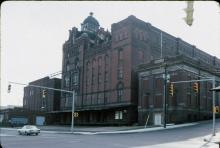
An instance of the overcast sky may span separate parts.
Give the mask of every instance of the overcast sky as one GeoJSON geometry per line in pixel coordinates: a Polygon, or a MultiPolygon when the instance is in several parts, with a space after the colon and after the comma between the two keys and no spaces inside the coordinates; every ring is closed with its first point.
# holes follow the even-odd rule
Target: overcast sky
{"type": "Polygon", "coordinates": [[[62,62],[62,45],[68,38],[68,30],[75,26],[80,29],[80,25],[89,14],[89,12],[94,12],[94,16],[99,22],[101,27],[111,30],[111,24],[118,22],[126,18],[130,15],[134,15],[138,18],[176,37],[180,37],[187,42],[208,53],[216,56],[220,59],[220,9],[218,3],[209,1],[194,2],[194,21],[192,26],[190,27],[184,22],[183,18],[186,14],[183,10],[186,6],[186,2],[177,1],[177,2],[140,1],[109,2],[105,1],[90,2],[80,1],[23,1],[7,1],[1,4],[1,105],[23,105],[23,86],[16,85],[12,85],[12,90],[10,94],[7,93],[7,89],[8,81],[13,81],[23,83],[27,83],[49,75],[53,73],[61,70],[62,62]]]}

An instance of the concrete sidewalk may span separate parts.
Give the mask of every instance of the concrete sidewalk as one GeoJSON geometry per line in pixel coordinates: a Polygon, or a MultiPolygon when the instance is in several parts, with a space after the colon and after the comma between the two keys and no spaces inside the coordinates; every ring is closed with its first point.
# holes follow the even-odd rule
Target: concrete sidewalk
{"type": "Polygon", "coordinates": [[[165,130],[170,129],[183,127],[196,125],[199,123],[187,123],[187,124],[171,125],[169,126],[168,124],[167,128],[161,127],[157,127],[143,128],[145,127],[139,128],[141,127],[134,129],[131,128],[127,129],[114,130],[110,131],[86,131],[88,132],[82,131],[77,131],[77,128],[74,132],[74,134],[88,134],[92,135],[97,134],[95,135],[100,134],[122,134],[135,133],[148,132],[152,131],[165,130]]]}
{"type": "MultiPolygon", "coordinates": [[[[122,134],[135,133],[148,132],[152,131],[165,130],[170,129],[183,127],[196,125],[200,123],[195,122],[197,123],[190,123],[174,125],[167,125],[167,128],[163,128],[163,126],[157,127],[150,127],[144,128],[144,126],[129,126],[111,127],[86,127],[78,126],[74,127],[74,132],[71,132],[70,130],[70,126],[41,126],[37,127],[40,128],[42,133],[51,133],[70,134],[75,134],[88,135],[107,134],[122,134]]],[[[16,130],[20,127],[15,127],[17,128],[3,128],[1,129],[12,130],[16,130]]]]}

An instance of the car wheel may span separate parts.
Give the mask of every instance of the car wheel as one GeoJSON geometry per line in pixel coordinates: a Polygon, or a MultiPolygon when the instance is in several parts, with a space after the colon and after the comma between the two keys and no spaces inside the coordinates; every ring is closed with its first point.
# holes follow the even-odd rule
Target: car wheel
{"type": "Polygon", "coordinates": [[[38,134],[39,133],[36,133],[36,137],[38,134]]]}
{"type": "Polygon", "coordinates": [[[28,133],[26,132],[23,134],[28,135],[28,133]]]}
{"type": "Polygon", "coordinates": [[[19,130],[18,134],[21,135],[21,132],[19,130]]]}

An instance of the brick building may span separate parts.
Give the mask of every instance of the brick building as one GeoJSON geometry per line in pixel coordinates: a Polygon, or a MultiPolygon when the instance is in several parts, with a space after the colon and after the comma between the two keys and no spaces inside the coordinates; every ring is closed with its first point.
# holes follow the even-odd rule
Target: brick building
{"type": "MultiPolygon", "coordinates": [[[[220,83],[220,73],[216,73],[216,67],[212,65],[206,63],[197,59],[190,58],[183,55],[173,57],[165,58],[154,60],[146,64],[138,65],[139,81],[139,90],[138,113],[138,118],[139,124],[145,124],[148,117],[148,125],[160,125],[164,123],[164,94],[166,97],[167,111],[166,123],[178,123],[189,122],[208,119],[212,118],[212,105],[213,95],[211,91],[209,91],[212,87],[212,80],[197,82],[189,82],[179,83],[173,84],[173,93],[169,91],[171,91],[171,82],[185,81],[196,80],[209,79],[214,77],[218,86],[220,83]],[[171,81],[166,84],[164,81],[165,67],[166,65],[166,72],[169,77],[169,81],[171,81]],[[166,94],[165,95],[164,91],[165,84],[167,89],[166,94]],[[198,85],[198,89],[195,88],[195,83],[199,84],[198,85]]],[[[217,94],[215,103],[218,107],[220,100],[217,94]]]]}
{"type": "MultiPolygon", "coordinates": [[[[33,111],[39,111],[48,112],[60,110],[60,92],[46,89],[33,87],[32,86],[28,86],[24,88],[23,106],[25,110],[26,109],[33,111]],[[45,92],[44,94],[43,96],[43,92],[45,92]]],[[[61,85],[61,80],[57,78],[54,78],[50,79],[49,77],[45,77],[41,79],[39,79],[37,80],[29,83],[29,85],[35,85],[49,87],[53,88],[60,89],[61,85]]]]}
{"type": "MultiPolygon", "coordinates": [[[[111,32],[107,31],[100,27],[99,22],[94,18],[92,12],[86,19],[85,19],[81,25],[81,31],[74,27],[69,32],[69,39],[64,43],[63,48],[62,77],[61,89],[71,90],[75,90],[77,94],[75,101],[75,110],[79,113],[79,117],[75,119],[77,124],[132,124],[138,121],[138,78],[136,69],[139,64],[148,63],[152,60],[168,56],[185,55],[186,57],[197,58],[209,65],[220,68],[220,60],[217,58],[208,54],[185,42],[166,33],[139,19],[132,15],[125,19],[117,23],[112,24],[111,28],[111,32]]],[[[68,124],[71,122],[72,95],[67,93],[61,93],[61,111],[63,114],[61,117],[61,123],[68,124]]]]}

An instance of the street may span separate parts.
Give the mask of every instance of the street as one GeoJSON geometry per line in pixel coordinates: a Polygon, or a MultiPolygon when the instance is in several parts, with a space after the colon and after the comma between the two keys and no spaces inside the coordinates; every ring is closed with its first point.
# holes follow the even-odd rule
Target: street
{"type": "MultiPolygon", "coordinates": [[[[18,135],[16,130],[12,130],[2,129],[1,132],[1,141],[3,148],[47,148],[51,147],[56,148],[70,148],[74,147],[85,148],[97,148],[101,147],[110,148],[158,148],[160,147],[163,148],[170,148],[175,147],[182,148],[187,146],[187,148],[207,147],[214,148],[219,146],[212,143],[207,143],[203,141],[204,137],[208,137],[212,131],[212,122],[210,121],[208,122],[202,123],[194,126],[182,127],[174,129],[163,130],[150,132],[137,133],[127,134],[113,134],[91,135],[75,135],[71,134],[51,133],[42,131],[39,136],[30,136],[18,135]]],[[[216,128],[216,132],[220,131],[220,121],[217,119],[216,128]]]]}

